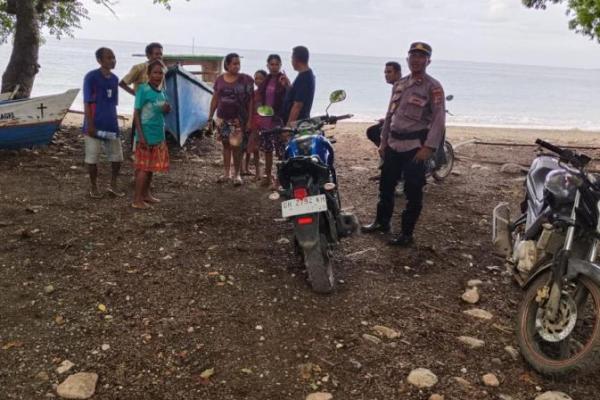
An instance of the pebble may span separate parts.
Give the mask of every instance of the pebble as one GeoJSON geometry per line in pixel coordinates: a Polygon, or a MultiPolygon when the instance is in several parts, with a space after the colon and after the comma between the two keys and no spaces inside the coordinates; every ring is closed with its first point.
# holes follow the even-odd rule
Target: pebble
{"type": "Polygon", "coordinates": [[[491,363],[495,365],[500,366],[502,365],[502,360],[499,358],[492,358],[491,361],[491,363]]]}
{"type": "Polygon", "coordinates": [[[493,315],[485,310],[475,308],[473,309],[463,311],[464,314],[480,319],[487,320],[491,320],[493,317],[493,315]]]}
{"type": "Polygon", "coordinates": [[[194,327],[188,327],[187,329],[187,333],[193,333],[194,331],[194,327]]]}
{"type": "Polygon", "coordinates": [[[429,398],[429,400],[444,400],[444,396],[439,394],[432,394],[429,398]]]}
{"type": "Polygon", "coordinates": [[[44,287],[44,292],[47,294],[52,294],[55,290],[54,286],[53,285],[49,285],[44,287]]]}
{"type": "Polygon", "coordinates": [[[548,391],[536,397],[535,400],[573,400],[571,397],[566,394],[562,392],[554,391],[548,391]]]}
{"type": "Polygon", "coordinates": [[[470,382],[463,378],[459,377],[454,377],[453,380],[460,385],[465,388],[468,388],[472,386],[470,382]]]}
{"type": "Polygon", "coordinates": [[[363,369],[362,368],[362,364],[358,361],[354,359],[350,359],[349,361],[352,366],[357,370],[363,369]]]}
{"type": "Polygon", "coordinates": [[[514,361],[518,360],[520,354],[518,350],[511,346],[506,346],[504,349],[511,357],[514,361]]]}
{"type": "Polygon", "coordinates": [[[307,396],[306,399],[307,400],[331,400],[333,399],[333,395],[331,393],[321,392],[315,392],[317,393],[312,393],[307,396]]]}
{"type": "Polygon", "coordinates": [[[466,345],[472,349],[475,349],[483,347],[486,343],[482,340],[467,336],[460,336],[457,340],[466,345]]]}
{"type": "Polygon", "coordinates": [[[480,298],[480,297],[477,285],[465,291],[462,296],[462,300],[470,304],[475,304],[479,302],[480,298]]]}
{"type": "Polygon", "coordinates": [[[423,368],[419,368],[410,372],[407,379],[408,383],[419,388],[430,388],[437,384],[438,380],[437,376],[433,372],[428,369],[423,368]]]}
{"type": "Polygon", "coordinates": [[[514,400],[512,396],[507,395],[503,394],[499,394],[498,396],[499,400],[514,400]]]}
{"type": "Polygon", "coordinates": [[[388,327],[379,325],[377,325],[373,327],[373,329],[378,335],[383,336],[389,339],[394,339],[400,337],[400,333],[388,327]]]}
{"type": "Polygon", "coordinates": [[[503,164],[500,169],[500,172],[513,175],[516,174],[520,174],[524,169],[523,167],[517,164],[513,163],[506,163],[508,164],[503,164]]]}
{"type": "Polygon", "coordinates": [[[81,372],[70,376],[57,387],[57,393],[60,397],[68,399],[87,399],[93,396],[95,392],[95,388],[98,380],[98,375],[95,373],[87,373],[81,372]]]}
{"type": "Polygon", "coordinates": [[[481,280],[477,279],[472,279],[467,282],[467,286],[469,287],[473,287],[480,286],[484,283],[481,280]]]}
{"type": "Polygon", "coordinates": [[[362,337],[364,340],[373,344],[378,345],[382,343],[382,340],[375,336],[368,334],[363,334],[362,337]]]}
{"type": "Polygon", "coordinates": [[[68,360],[65,360],[57,367],[56,371],[58,374],[62,374],[70,370],[75,364],[68,360]]]}
{"type": "Polygon", "coordinates": [[[101,346],[101,350],[104,351],[108,351],[110,349],[110,345],[108,344],[102,344],[101,346]]]}
{"type": "Polygon", "coordinates": [[[46,382],[50,380],[48,373],[45,371],[40,371],[35,377],[37,381],[42,382],[46,382]]]}
{"type": "Polygon", "coordinates": [[[280,238],[277,242],[278,244],[285,245],[290,243],[290,240],[286,238],[280,238]]]}
{"type": "Polygon", "coordinates": [[[482,380],[484,384],[485,385],[491,387],[496,387],[500,386],[500,383],[498,379],[494,374],[490,373],[489,373],[482,376],[482,380]]]}

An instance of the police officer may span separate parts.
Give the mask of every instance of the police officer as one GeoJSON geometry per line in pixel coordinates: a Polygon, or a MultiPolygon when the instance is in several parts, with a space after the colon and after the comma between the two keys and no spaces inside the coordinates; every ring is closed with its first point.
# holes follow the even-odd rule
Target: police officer
{"type": "Polygon", "coordinates": [[[404,176],[404,192],[407,200],[405,209],[402,214],[401,233],[389,242],[391,245],[408,246],[414,242],[413,233],[422,209],[423,195],[423,188],[426,182],[426,170],[425,163],[442,142],[445,123],[445,105],[444,92],[440,83],[426,73],[432,53],[431,45],[421,42],[411,43],[407,60],[411,74],[400,79],[395,85],[383,128],[379,151],[384,160],[380,182],[380,190],[375,221],[371,224],[362,227],[363,233],[380,232],[389,232],[391,228],[390,223],[394,208],[394,193],[399,177],[404,176]]]}

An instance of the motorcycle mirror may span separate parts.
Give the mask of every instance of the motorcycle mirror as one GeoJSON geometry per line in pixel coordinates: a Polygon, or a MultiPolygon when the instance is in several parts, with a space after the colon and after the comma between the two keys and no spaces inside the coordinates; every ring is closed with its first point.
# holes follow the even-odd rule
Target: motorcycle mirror
{"type": "Polygon", "coordinates": [[[346,92],[343,90],[334,90],[330,95],[329,100],[330,98],[330,103],[336,103],[341,102],[345,100],[347,96],[346,92]]]}
{"type": "Polygon", "coordinates": [[[446,101],[452,101],[454,97],[454,96],[450,94],[451,95],[446,96],[446,101]]]}
{"type": "Polygon", "coordinates": [[[259,116],[266,117],[272,117],[275,115],[274,110],[272,107],[268,106],[259,106],[257,109],[257,113],[259,116]]]}

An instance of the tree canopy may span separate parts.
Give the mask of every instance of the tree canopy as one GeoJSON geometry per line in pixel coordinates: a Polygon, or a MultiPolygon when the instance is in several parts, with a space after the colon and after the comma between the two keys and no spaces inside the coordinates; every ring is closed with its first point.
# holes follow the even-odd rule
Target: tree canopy
{"type": "Polygon", "coordinates": [[[571,18],[569,22],[569,28],[580,34],[587,36],[600,42],[600,0],[522,0],[524,5],[531,8],[542,9],[546,9],[549,4],[553,4],[566,3],[567,9],[567,13],[571,18]]]}

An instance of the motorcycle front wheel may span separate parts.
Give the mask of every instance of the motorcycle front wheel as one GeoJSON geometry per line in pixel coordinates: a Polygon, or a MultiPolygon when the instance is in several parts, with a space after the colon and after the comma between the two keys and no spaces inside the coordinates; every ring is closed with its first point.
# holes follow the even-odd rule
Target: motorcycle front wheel
{"type": "Polygon", "coordinates": [[[326,236],[324,234],[320,234],[319,244],[310,249],[302,249],[304,263],[308,274],[308,279],[313,290],[318,293],[327,294],[331,293],[334,289],[335,285],[335,281],[332,263],[330,259],[329,246],[326,236]]]}
{"type": "Polygon", "coordinates": [[[443,181],[446,177],[450,175],[454,164],[455,158],[453,148],[450,142],[446,141],[444,143],[444,148],[446,163],[436,168],[432,172],[432,177],[437,181],[443,181]]]}
{"type": "Polygon", "coordinates": [[[552,377],[560,377],[575,373],[583,373],[595,371],[600,362],[600,290],[596,284],[587,277],[581,276],[574,282],[565,285],[561,296],[558,314],[552,321],[545,314],[546,296],[550,289],[551,281],[551,271],[543,274],[531,283],[519,307],[517,318],[517,339],[523,357],[535,370],[544,375],[552,377]]]}

